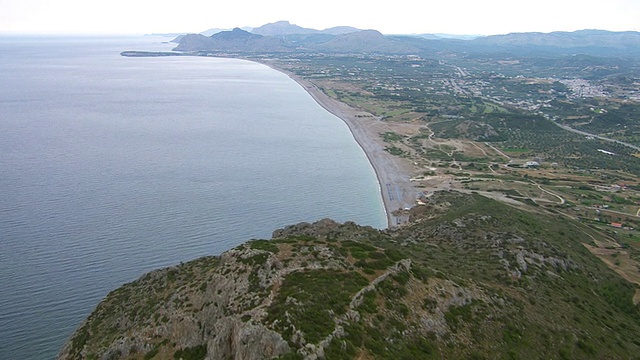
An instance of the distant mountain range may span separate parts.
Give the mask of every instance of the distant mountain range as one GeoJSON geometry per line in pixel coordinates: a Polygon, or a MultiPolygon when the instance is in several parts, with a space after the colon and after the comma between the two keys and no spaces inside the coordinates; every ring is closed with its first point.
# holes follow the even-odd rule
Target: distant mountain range
{"type": "Polygon", "coordinates": [[[347,26],[343,26],[320,30],[305,28],[286,21],[280,21],[255,28],[237,28],[230,30],[211,29],[201,34],[189,34],[177,37],[174,41],[180,43],[174,50],[190,52],[302,52],[359,53],[399,54],[427,54],[437,52],[499,52],[538,53],[551,55],[575,54],[640,56],[640,32],[614,32],[599,30],[583,30],[572,32],[559,32],[543,33],[535,32],[488,36],[458,36],[438,34],[403,35],[384,35],[375,30],[363,30],[347,26]]]}
{"type": "MultiPolygon", "coordinates": [[[[233,29],[212,28],[199,33],[206,36],[210,36],[224,31],[229,31],[233,29]]],[[[240,27],[240,29],[250,32],[254,29],[251,27],[240,27]]]]}
{"type": "Polygon", "coordinates": [[[320,34],[339,35],[351,33],[359,31],[359,29],[347,26],[334,27],[323,30],[317,30],[308,28],[304,28],[286,21],[278,21],[278,22],[266,24],[252,30],[253,33],[265,36],[299,35],[308,34],[320,34]]]}
{"type": "MultiPolygon", "coordinates": [[[[318,30],[309,28],[305,28],[292,24],[288,21],[279,21],[274,23],[269,23],[256,28],[248,27],[240,27],[240,29],[257,34],[265,36],[297,35],[310,34],[319,34],[340,35],[360,31],[360,29],[348,26],[342,26],[334,27],[322,30],[318,30]]],[[[234,30],[232,29],[212,28],[199,33],[206,36],[210,36],[221,32],[234,30]]]]}

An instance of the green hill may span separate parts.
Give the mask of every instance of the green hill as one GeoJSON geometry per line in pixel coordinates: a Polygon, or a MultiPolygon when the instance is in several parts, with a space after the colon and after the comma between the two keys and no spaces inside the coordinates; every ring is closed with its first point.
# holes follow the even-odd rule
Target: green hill
{"type": "Polygon", "coordinates": [[[535,213],[517,209],[478,195],[466,195],[454,192],[438,192],[431,197],[427,205],[412,209],[412,223],[393,230],[383,231],[350,223],[339,224],[327,219],[313,224],[303,223],[275,231],[272,240],[253,240],[215,257],[207,257],[150,273],[108,294],[62,349],[60,359],[230,359],[315,359],[440,359],[627,359],[640,357],[640,309],[631,302],[636,287],[622,279],[582,245],[603,236],[564,216],[551,213],[535,213]]]}

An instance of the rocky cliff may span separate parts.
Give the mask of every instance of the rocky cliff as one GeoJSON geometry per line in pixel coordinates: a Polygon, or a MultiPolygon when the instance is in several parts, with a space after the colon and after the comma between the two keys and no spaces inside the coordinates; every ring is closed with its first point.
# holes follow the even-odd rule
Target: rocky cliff
{"type": "Polygon", "coordinates": [[[413,210],[411,224],[384,232],[350,223],[339,224],[327,219],[313,224],[303,223],[275,231],[271,240],[253,240],[215,257],[207,257],[150,273],[110,293],[83,323],[60,352],[58,359],[323,359],[536,358],[631,358],[640,354],[640,310],[630,302],[635,289],[588,252],[583,245],[602,235],[558,215],[518,210],[480,196],[444,192],[433,195],[427,205],[413,210]]]}

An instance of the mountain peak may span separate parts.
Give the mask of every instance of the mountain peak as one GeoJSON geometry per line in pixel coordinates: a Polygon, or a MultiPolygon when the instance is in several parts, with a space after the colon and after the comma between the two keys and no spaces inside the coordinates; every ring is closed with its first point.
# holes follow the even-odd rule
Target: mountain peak
{"type": "Polygon", "coordinates": [[[218,33],[211,36],[212,39],[217,39],[227,41],[236,40],[240,39],[243,40],[254,38],[253,39],[263,38],[261,35],[251,33],[237,27],[229,31],[223,31],[218,33]]]}
{"type": "Polygon", "coordinates": [[[336,26],[338,27],[333,27],[322,30],[322,33],[334,35],[341,35],[356,32],[361,30],[359,29],[348,26],[336,26]]]}
{"type": "Polygon", "coordinates": [[[269,23],[254,29],[253,29],[252,33],[261,35],[266,36],[278,36],[296,34],[309,34],[316,33],[319,31],[314,29],[304,28],[283,20],[272,23],[269,23]]]}

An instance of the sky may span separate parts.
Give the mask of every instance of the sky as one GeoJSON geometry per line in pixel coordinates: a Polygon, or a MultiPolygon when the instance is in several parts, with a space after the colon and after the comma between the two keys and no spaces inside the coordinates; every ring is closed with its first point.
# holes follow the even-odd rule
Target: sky
{"type": "Polygon", "coordinates": [[[173,0],[0,0],[0,34],[120,34],[187,33],[199,32],[212,28],[255,27],[282,20],[307,28],[322,29],[337,26],[351,26],[361,29],[374,29],[386,34],[413,34],[434,33],[488,35],[516,32],[532,32],[571,31],[583,29],[598,29],[614,31],[640,31],[640,0],[458,0],[379,0],[327,0],[311,2],[288,0],[173,0]]]}

